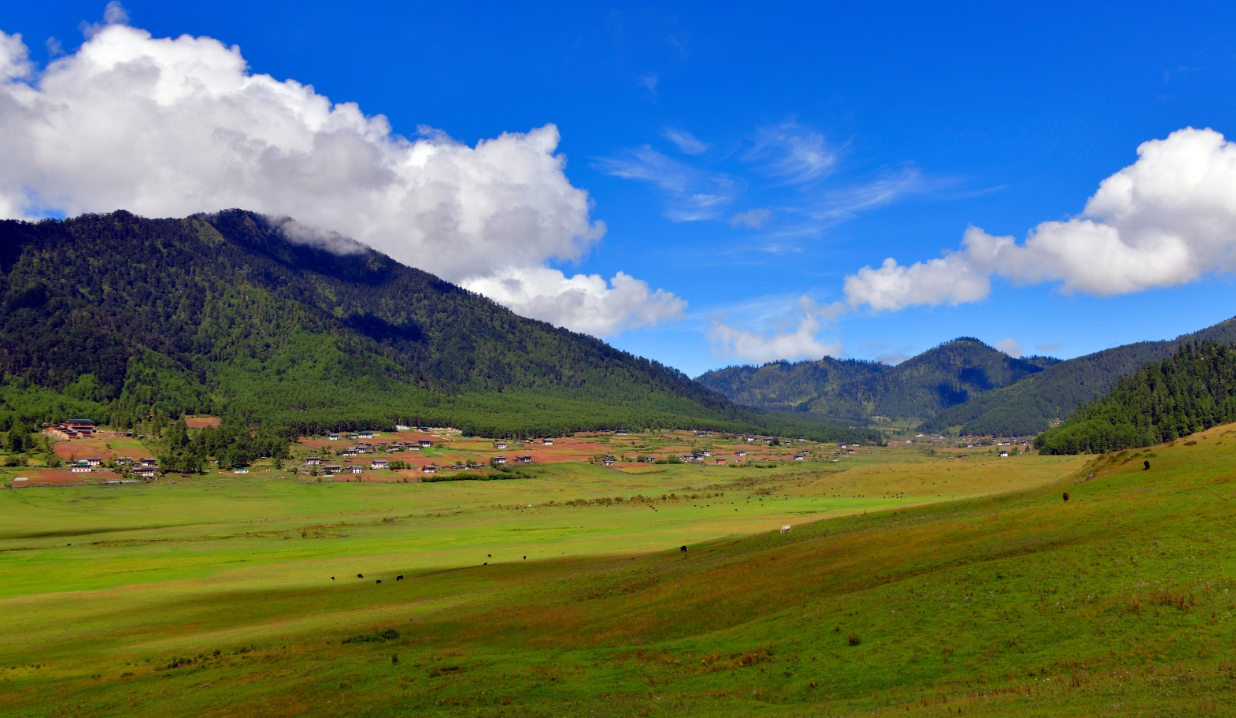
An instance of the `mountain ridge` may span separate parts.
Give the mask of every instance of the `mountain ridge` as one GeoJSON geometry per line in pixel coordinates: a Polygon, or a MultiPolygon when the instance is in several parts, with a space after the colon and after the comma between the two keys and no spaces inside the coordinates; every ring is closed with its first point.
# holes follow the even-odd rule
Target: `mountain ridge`
{"type": "Polygon", "coordinates": [[[555,432],[621,425],[780,430],[871,438],[868,433],[788,419],[737,405],[670,367],[615,349],[600,340],[516,315],[490,300],[367,248],[341,255],[283,237],[280,224],[253,212],[229,210],[177,219],[145,219],[124,211],[59,220],[0,222],[0,375],[4,376],[0,413],[92,411],[120,424],[193,413],[226,413],[313,430],[410,423],[452,425],[480,432],[555,432]]]}

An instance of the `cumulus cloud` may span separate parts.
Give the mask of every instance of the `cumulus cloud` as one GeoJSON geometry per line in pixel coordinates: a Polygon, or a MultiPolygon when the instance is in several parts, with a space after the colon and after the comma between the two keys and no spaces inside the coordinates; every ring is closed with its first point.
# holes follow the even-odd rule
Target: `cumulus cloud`
{"type": "Polygon", "coordinates": [[[760,363],[784,359],[817,359],[838,354],[843,350],[839,342],[825,343],[817,338],[824,321],[832,318],[838,309],[836,305],[821,307],[804,296],[798,302],[797,324],[791,328],[754,332],[731,327],[720,316],[714,317],[707,339],[712,343],[714,357],[724,359],[735,357],[751,362],[760,363]]]}
{"type": "Polygon", "coordinates": [[[654,324],[669,319],[680,319],[686,307],[685,301],[663,290],[651,290],[647,283],[620,272],[608,282],[598,274],[566,276],[559,270],[543,267],[531,270],[511,271],[465,281],[462,285],[506,305],[524,307],[529,314],[556,324],[570,323],[576,330],[599,336],[606,336],[620,331],[628,325],[654,324]]]}
{"type": "Polygon", "coordinates": [[[1013,358],[1021,358],[1023,355],[1023,348],[1020,342],[1012,338],[1006,338],[995,343],[994,347],[998,350],[1013,358]]]}
{"type": "Polygon", "coordinates": [[[355,103],[333,103],[307,85],[251,73],[239,50],[207,37],[152,38],[148,32],[124,25],[123,9],[117,3],[80,49],[35,73],[19,35],[0,36],[0,217],[20,218],[126,209],[145,216],[178,216],[239,206],[297,222],[284,227],[289,236],[326,246],[347,247],[341,237],[352,237],[399,260],[492,295],[517,312],[579,330],[609,333],[677,317],[682,301],[620,273],[608,284],[592,276],[566,277],[547,262],[579,260],[604,235],[604,224],[590,221],[590,197],[567,180],[555,125],[465,145],[426,127],[413,139],[393,133],[385,116],[364,114],[355,103]],[[520,293],[493,289],[514,279],[524,288],[520,293]]]}
{"type": "Polygon", "coordinates": [[[1102,181],[1078,218],[1040,223],[1021,244],[1012,237],[997,237],[971,226],[964,235],[961,249],[939,258],[904,266],[889,258],[877,270],[867,266],[845,279],[846,297],[851,307],[868,306],[875,310],[895,310],[915,305],[958,304],[980,300],[990,293],[990,276],[1000,276],[1015,284],[1058,283],[1063,292],[1110,296],[1184,284],[1212,273],[1224,273],[1236,268],[1236,145],[1214,130],[1185,128],[1163,139],[1144,142],[1138,149],[1139,160],[1102,181]]]}

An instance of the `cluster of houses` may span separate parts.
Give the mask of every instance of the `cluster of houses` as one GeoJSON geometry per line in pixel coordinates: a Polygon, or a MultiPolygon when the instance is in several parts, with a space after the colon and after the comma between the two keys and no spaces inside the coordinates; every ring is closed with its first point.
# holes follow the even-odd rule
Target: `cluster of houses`
{"type": "Polygon", "coordinates": [[[46,426],[43,430],[54,438],[65,440],[79,438],[88,438],[94,435],[97,431],[95,424],[92,420],[84,419],[70,419],[58,424],[46,426]]]}
{"type": "MultiPolygon", "coordinates": [[[[157,460],[153,458],[143,458],[135,461],[129,457],[119,457],[113,461],[123,470],[127,470],[131,476],[138,478],[153,478],[159,472],[157,460]]],[[[103,465],[103,459],[99,457],[89,457],[84,459],[75,460],[69,464],[69,468],[72,473],[90,473],[103,465]]]]}

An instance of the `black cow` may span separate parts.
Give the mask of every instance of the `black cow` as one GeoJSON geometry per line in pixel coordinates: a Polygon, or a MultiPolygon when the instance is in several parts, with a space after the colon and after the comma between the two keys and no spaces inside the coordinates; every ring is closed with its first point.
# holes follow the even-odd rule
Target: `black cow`
{"type": "Polygon", "coordinates": [[[400,581],[404,580],[404,576],[403,575],[399,575],[396,577],[396,581],[400,581]]]}
{"type": "Polygon", "coordinates": [[[359,572],[357,575],[358,579],[363,579],[363,574],[359,574],[359,572]]]}
{"type": "Polygon", "coordinates": [[[680,552],[684,553],[688,552],[688,549],[686,545],[680,547],[680,552]]]}
{"type": "Polygon", "coordinates": [[[376,580],[376,584],[380,584],[382,583],[381,579],[377,579],[379,580],[376,580]]]}
{"type": "Polygon", "coordinates": [[[1069,499],[1069,497],[1068,493],[1064,493],[1063,495],[1063,499],[1066,503],[1069,499]]]}
{"type": "Polygon", "coordinates": [[[335,578],[333,575],[331,578],[330,576],[330,580],[334,581],[335,579],[335,578]]]}
{"type": "Polygon", "coordinates": [[[1148,460],[1144,461],[1144,470],[1148,470],[1150,467],[1150,463],[1148,460]]]}

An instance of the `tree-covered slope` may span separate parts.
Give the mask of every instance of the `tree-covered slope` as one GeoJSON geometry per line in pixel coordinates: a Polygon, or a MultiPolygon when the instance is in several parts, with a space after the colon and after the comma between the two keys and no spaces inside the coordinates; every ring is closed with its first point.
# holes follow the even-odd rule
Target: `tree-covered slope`
{"type": "Polygon", "coordinates": [[[4,375],[0,412],[45,420],[70,411],[130,424],[140,419],[210,412],[268,419],[303,428],[361,426],[395,422],[449,424],[484,431],[563,431],[600,425],[762,427],[803,433],[816,428],[740,407],[668,367],[617,350],[596,339],[518,316],[485,298],[355,244],[339,254],[287,240],[279,226],[256,214],[235,210],[180,219],[144,219],[125,212],[34,223],[0,221],[0,374],[4,375]]]}
{"type": "Polygon", "coordinates": [[[1123,377],[1130,376],[1144,365],[1167,358],[1180,344],[1207,340],[1223,343],[1236,342],[1236,318],[1170,341],[1141,342],[1117,347],[1061,362],[1005,388],[998,389],[942,412],[919,426],[922,431],[941,432],[958,425],[963,434],[1028,435],[1046,430],[1053,420],[1066,417],[1076,408],[1103,395],[1123,377]]]}
{"type": "Polygon", "coordinates": [[[947,408],[1039,372],[1057,360],[1045,357],[1013,358],[973,338],[961,338],[932,349],[894,367],[877,363],[827,358],[796,363],[780,362],[757,367],[731,367],[704,374],[697,381],[740,403],[761,407],[798,410],[822,415],[860,419],[877,416],[895,419],[929,417],[947,408]]]}
{"type": "Polygon", "coordinates": [[[1236,421],[1236,346],[1205,341],[1182,345],[1177,353],[1167,359],[1144,366],[1131,376],[1120,379],[1113,390],[1105,396],[1080,408],[1061,424],[1037,436],[1034,446],[1047,454],[1103,453],[1167,442],[1221,424],[1236,421]]]}

